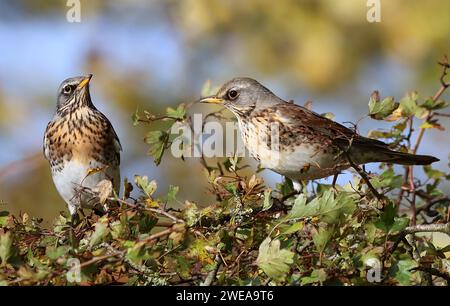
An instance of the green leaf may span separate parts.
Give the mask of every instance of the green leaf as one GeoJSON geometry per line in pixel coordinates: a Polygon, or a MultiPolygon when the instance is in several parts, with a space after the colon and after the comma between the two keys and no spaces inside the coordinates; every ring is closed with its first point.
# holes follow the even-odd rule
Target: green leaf
{"type": "Polygon", "coordinates": [[[394,223],[394,219],[396,214],[396,209],[394,205],[395,204],[390,204],[385,207],[385,208],[383,212],[378,219],[374,224],[377,228],[382,230],[387,233],[391,228],[394,223]]]}
{"type": "Polygon", "coordinates": [[[302,220],[301,222],[297,222],[289,226],[285,229],[280,232],[280,235],[288,235],[297,232],[303,228],[304,227],[304,223],[302,220]]]}
{"type": "Polygon", "coordinates": [[[433,110],[442,109],[447,107],[450,106],[450,102],[447,102],[441,99],[439,99],[436,101],[435,102],[432,98],[428,98],[422,105],[421,103],[421,107],[425,108],[429,110],[433,110]]]}
{"type": "Polygon", "coordinates": [[[176,265],[176,272],[181,274],[180,275],[184,278],[189,278],[190,274],[189,275],[190,269],[192,267],[193,263],[189,261],[186,257],[182,256],[177,256],[175,257],[176,265]]]}
{"type": "Polygon", "coordinates": [[[285,219],[294,219],[310,217],[319,217],[322,221],[330,224],[339,222],[345,214],[351,214],[356,208],[355,200],[347,193],[343,192],[339,193],[335,198],[333,190],[330,189],[324,192],[322,195],[315,198],[306,205],[307,200],[304,194],[299,195],[295,201],[293,207],[285,219]]]}
{"type": "Polygon", "coordinates": [[[175,201],[176,199],[177,193],[178,195],[179,188],[178,186],[170,185],[169,188],[169,190],[166,197],[166,202],[169,203],[175,201]]]}
{"type": "Polygon", "coordinates": [[[323,269],[316,269],[314,270],[313,270],[310,276],[303,277],[301,280],[301,285],[305,285],[315,283],[323,283],[327,278],[327,274],[325,270],[323,269]]]}
{"type": "Polygon", "coordinates": [[[145,138],[145,142],[149,144],[150,146],[150,150],[149,148],[148,154],[154,158],[155,165],[159,165],[160,163],[166,147],[169,140],[169,135],[167,132],[163,131],[151,131],[149,132],[148,132],[145,138]]]}
{"type": "Polygon", "coordinates": [[[269,188],[264,191],[264,199],[262,211],[265,211],[271,208],[273,204],[273,200],[271,196],[272,190],[269,188]]]}
{"type": "Polygon", "coordinates": [[[383,188],[387,187],[394,188],[399,188],[402,186],[403,182],[403,177],[400,175],[396,175],[393,169],[389,169],[381,174],[381,175],[372,179],[371,182],[374,188],[383,188]]]}
{"type": "Polygon", "coordinates": [[[294,253],[288,250],[280,249],[280,240],[271,240],[268,236],[261,244],[259,248],[259,253],[256,262],[257,264],[268,276],[276,281],[281,281],[285,279],[286,275],[290,271],[290,266],[293,262],[294,253]]]}
{"type": "Polygon", "coordinates": [[[145,258],[144,258],[146,254],[144,246],[146,244],[143,242],[134,243],[136,242],[130,242],[130,245],[127,250],[126,258],[135,264],[140,265],[145,258]]]}
{"type": "Polygon", "coordinates": [[[292,180],[286,177],[284,182],[280,184],[281,183],[277,184],[277,189],[281,192],[283,196],[285,196],[292,193],[294,191],[293,184],[292,180]]]}
{"type": "Polygon", "coordinates": [[[325,228],[321,227],[320,227],[316,234],[313,235],[313,239],[314,245],[315,245],[318,252],[321,253],[324,251],[326,246],[332,237],[334,233],[334,227],[325,228]]]}
{"type": "Polygon", "coordinates": [[[7,225],[9,218],[10,220],[9,212],[7,211],[0,211],[0,227],[3,227],[7,225]]]}
{"type": "Polygon", "coordinates": [[[124,238],[126,232],[126,228],[127,228],[125,224],[119,220],[116,220],[110,224],[111,232],[113,239],[124,238]]]}
{"type": "Polygon", "coordinates": [[[417,103],[418,97],[417,92],[413,92],[409,93],[404,97],[400,100],[399,110],[400,110],[402,116],[407,117],[414,115],[418,109],[418,107],[417,103]]]}
{"type": "Polygon", "coordinates": [[[439,170],[433,169],[431,165],[426,165],[428,166],[423,166],[423,169],[427,176],[431,179],[438,179],[444,177],[446,174],[443,172],[439,170]]]}
{"type": "Polygon", "coordinates": [[[153,180],[149,182],[147,176],[140,176],[136,175],[135,178],[135,182],[138,187],[149,197],[155,192],[157,188],[157,184],[155,180],[153,180]]]}
{"type": "Polygon", "coordinates": [[[104,222],[100,222],[102,221],[95,223],[95,229],[89,241],[89,246],[92,247],[102,242],[108,235],[110,231],[107,224],[104,222]]]}
{"type": "Polygon", "coordinates": [[[192,226],[197,223],[200,217],[199,211],[196,204],[188,201],[186,201],[183,210],[182,209],[183,218],[188,226],[192,226]]]}
{"type": "Polygon", "coordinates": [[[395,217],[394,220],[394,222],[391,228],[390,227],[390,232],[395,232],[404,230],[409,224],[410,223],[410,219],[405,217],[395,217]]]}
{"type": "Polygon", "coordinates": [[[393,97],[388,97],[379,102],[375,99],[372,96],[369,101],[369,114],[373,119],[382,120],[386,118],[387,116],[391,115],[394,110],[397,109],[399,104],[395,102],[393,97]]]}
{"type": "Polygon", "coordinates": [[[377,228],[382,230],[387,233],[390,233],[400,231],[407,227],[410,221],[409,218],[403,217],[396,217],[396,209],[394,204],[390,204],[385,207],[385,209],[379,218],[374,224],[377,228]]]}
{"type": "Polygon", "coordinates": [[[46,255],[49,259],[54,260],[56,260],[61,257],[65,255],[69,252],[70,248],[69,246],[62,246],[56,247],[52,246],[48,246],[46,249],[46,255]]]}
{"type": "Polygon", "coordinates": [[[11,232],[7,232],[5,233],[1,233],[0,236],[0,253],[1,265],[5,265],[8,260],[12,255],[13,244],[13,240],[11,232]]]}
{"type": "Polygon", "coordinates": [[[175,109],[168,107],[166,111],[166,115],[171,118],[181,120],[185,119],[186,113],[186,108],[184,104],[182,103],[175,109]]]}
{"type": "Polygon", "coordinates": [[[415,267],[417,267],[417,263],[414,261],[410,259],[403,259],[405,260],[400,260],[395,263],[391,269],[391,273],[394,277],[401,285],[405,285],[406,286],[410,285],[413,277],[412,274],[413,274],[410,270],[415,267]]]}

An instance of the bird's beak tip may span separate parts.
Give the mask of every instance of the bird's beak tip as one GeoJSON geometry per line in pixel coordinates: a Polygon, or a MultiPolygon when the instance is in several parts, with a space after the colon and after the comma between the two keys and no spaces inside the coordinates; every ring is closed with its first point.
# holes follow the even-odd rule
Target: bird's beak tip
{"type": "Polygon", "coordinates": [[[223,104],[224,102],[224,100],[223,99],[216,96],[209,96],[211,97],[207,97],[200,99],[199,103],[206,103],[219,104],[223,104]]]}
{"type": "Polygon", "coordinates": [[[93,75],[92,74],[88,74],[81,82],[78,86],[78,89],[82,89],[83,88],[87,85],[88,85],[93,75]]]}

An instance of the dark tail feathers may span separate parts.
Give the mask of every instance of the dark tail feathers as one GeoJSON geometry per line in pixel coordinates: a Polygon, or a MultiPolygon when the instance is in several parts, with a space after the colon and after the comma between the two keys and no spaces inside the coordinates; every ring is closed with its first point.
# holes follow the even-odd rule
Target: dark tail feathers
{"type": "Polygon", "coordinates": [[[416,155],[407,153],[392,151],[388,151],[390,152],[383,153],[380,159],[381,162],[385,162],[404,165],[428,165],[434,162],[440,161],[436,157],[425,155],[416,155]]]}

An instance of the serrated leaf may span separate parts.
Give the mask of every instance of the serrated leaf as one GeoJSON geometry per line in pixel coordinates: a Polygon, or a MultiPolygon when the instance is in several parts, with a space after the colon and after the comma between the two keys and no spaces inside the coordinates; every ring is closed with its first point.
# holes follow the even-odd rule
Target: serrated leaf
{"type": "Polygon", "coordinates": [[[383,188],[387,187],[394,188],[399,188],[402,186],[403,182],[403,177],[400,175],[396,175],[393,169],[388,169],[380,175],[370,180],[374,188],[383,188]]]}
{"type": "Polygon", "coordinates": [[[176,197],[178,193],[179,189],[179,187],[178,186],[170,185],[169,188],[169,190],[167,194],[167,202],[171,202],[176,200],[176,197]]]}
{"type": "Polygon", "coordinates": [[[271,240],[268,236],[261,244],[259,248],[259,253],[256,262],[259,267],[271,278],[277,281],[282,281],[286,276],[290,269],[290,265],[294,263],[293,262],[294,253],[288,250],[284,249],[280,249],[280,240],[271,240]]]}
{"type": "Polygon", "coordinates": [[[387,233],[389,233],[403,230],[409,223],[409,219],[402,217],[396,217],[396,209],[394,204],[390,204],[385,207],[383,212],[378,219],[374,224],[377,228],[382,230],[387,233]]]}
{"type": "Polygon", "coordinates": [[[98,244],[103,241],[108,235],[110,231],[107,224],[104,222],[98,222],[95,224],[95,228],[93,233],[89,241],[89,246],[92,247],[98,244]]]}
{"type": "Polygon", "coordinates": [[[138,242],[136,243],[132,242],[128,247],[127,251],[126,258],[135,264],[140,265],[144,259],[144,257],[146,254],[144,246],[146,244],[143,242],[138,242]]]}
{"type": "Polygon", "coordinates": [[[186,201],[184,207],[182,211],[183,216],[185,221],[188,226],[192,226],[198,222],[200,216],[199,215],[199,211],[196,204],[188,201],[186,201]]]}
{"type": "Polygon", "coordinates": [[[369,101],[369,114],[373,119],[382,120],[393,113],[393,111],[397,108],[399,104],[395,102],[393,97],[388,97],[379,102],[375,99],[372,96],[369,101]]]}
{"type": "Polygon", "coordinates": [[[310,276],[303,277],[301,280],[301,285],[305,285],[315,283],[323,283],[327,278],[327,274],[325,270],[323,269],[316,269],[314,270],[313,270],[310,276]]]}
{"type": "Polygon", "coordinates": [[[410,219],[405,217],[395,217],[394,220],[394,222],[391,228],[390,227],[390,232],[395,232],[404,230],[409,224],[410,223],[410,219]]]}
{"type": "Polygon", "coordinates": [[[324,251],[326,246],[332,237],[334,233],[334,227],[326,228],[320,227],[318,231],[313,235],[313,239],[314,245],[315,245],[318,252],[321,253],[324,251]]]}
{"type": "Polygon", "coordinates": [[[161,161],[163,155],[166,148],[167,143],[169,139],[169,135],[167,132],[163,131],[152,131],[148,132],[145,138],[145,142],[150,145],[150,150],[149,148],[148,154],[154,158],[155,165],[159,165],[161,161]]]}
{"type": "Polygon", "coordinates": [[[400,260],[395,263],[392,268],[392,273],[395,279],[402,285],[403,285],[407,286],[411,284],[412,278],[412,273],[410,270],[415,267],[417,267],[417,263],[414,261],[410,259],[406,259],[404,260],[400,260]]]}
{"type": "Polygon", "coordinates": [[[349,214],[353,212],[356,207],[354,199],[346,193],[342,192],[338,194],[335,199],[333,190],[330,189],[324,192],[322,195],[315,198],[306,205],[307,200],[304,194],[299,195],[295,201],[293,207],[285,219],[295,219],[309,217],[318,217],[322,221],[330,224],[339,222],[344,214],[349,214]]]}
{"type": "Polygon", "coordinates": [[[417,102],[418,98],[418,96],[416,92],[412,92],[410,93],[409,93],[404,97],[400,100],[399,110],[400,110],[402,116],[407,117],[411,116],[415,114],[418,108],[417,102]]]}
{"type": "Polygon", "coordinates": [[[429,98],[420,106],[429,110],[433,110],[442,109],[447,107],[450,106],[450,103],[445,101],[441,99],[439,99],[436,101],[435,101],[431,98],[429,98]]]}
{"type": "Polygon", "coordinates": [[[175,110],[174,108],[168,107],[166,111],[166,115],[171,118],[181,120],[185,118],[186,112],[186,108],[184,104],[183,103],[179,105],[178,106],[175,110]]]}
{"type": "Polygon", "coordinates": [[[157,188],[157,184],[155,180],[153,180],[149,182],[147,176],[140,176],[136,175],[135,178],[135,182],[138,187],[149,197],[155,192],[157,188]]]}

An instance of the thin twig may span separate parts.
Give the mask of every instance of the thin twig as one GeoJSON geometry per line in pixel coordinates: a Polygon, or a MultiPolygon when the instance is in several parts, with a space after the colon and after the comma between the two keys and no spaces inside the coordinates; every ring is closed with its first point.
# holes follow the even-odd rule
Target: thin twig
{"type": "MultiPolygon", "coordinates": [[[[450,85],[450,83],[446,83],[445,80],[445,76],[447,75],[447,71],[450,67],[447,56],[444,56],[444,58],[441,62],[437,63],[442,66],[443,70],[440,78],[440,82],[441,86],[437,92],[435,94],[432,99],[435,103],[437,101],[444,92],[450,85]]],[[[419,134],[413,149],[413,154],[416,154],[417,151],[423,137],[423,136],[426,129],[427,128],[421,127],[419,131],[419,134]]],[[[430,111],[426,118],[425,122],[429,121],[433,115],[434,114],[430,111]]]]}
{"type": "Polygon", "coordinates": [[[434,205],[443,202],[450,202],[450,196],[444,196],[442,197],[441,197],[430,200],[427,201],[426,204],[418,208],[417,207],[416,213],[418,214],[423,211],[427,211],[434,205]]]}
{"type": "Polygon", "coordinates": [[[347,159],[352,167],[355,169],[365,182],[371,191],[372,193],[379,201],[384,202],[385,199],[384,196],[379,193],[378,192],[373,186],[370,182],[370,180],[366,173],[356,164],[353,161],[348,153],[348,152],[345,151],[344,154],[346,155],[347,159]]]}
{"type": "Polygon", "coordinates": [[[413,166],[409,166],[409,172],[408,170],[409,176],[409,181],[410,191],[412,195],[411,203],[411,215],[412,213],[411,221],[411,225],[416,225],[417,212],[416,211],[416,191],[415,193],[416,188],[414,183],[413,166]]]}
{"type": "Polygon", "coordinates": [[[434,268],[430,267],[417,266],[409,270],[412,271],[422,271],[427,273],[444,279],[447,283],[447,285],[450,285],[450,277],[448,273],[444,273],[434,268]]]}
{"type": "Polygon", "coordinates": [[[450,221],[449,223],[441,224],[422,224],[414,226],[407,227],[404,231],[405,234],[412,234],[422,232],[439,232],[444,233],[450,236],[450,221]]]}

